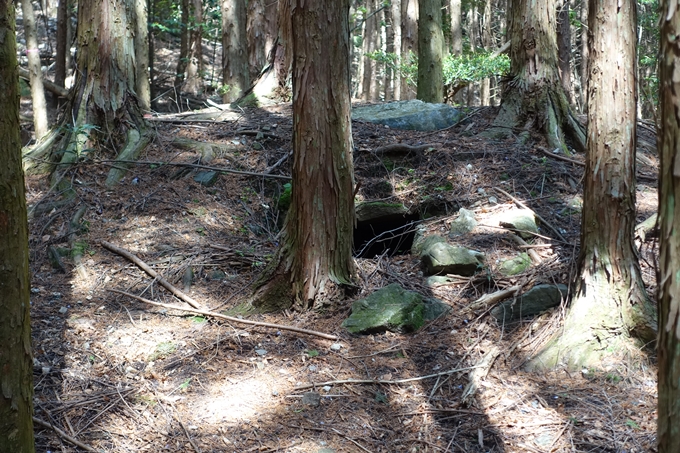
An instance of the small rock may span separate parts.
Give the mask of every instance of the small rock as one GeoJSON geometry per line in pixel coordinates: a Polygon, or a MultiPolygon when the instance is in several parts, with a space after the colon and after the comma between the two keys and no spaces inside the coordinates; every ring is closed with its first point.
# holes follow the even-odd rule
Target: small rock
{"type": "Polygon", "coordinates": [[[268,352],[264,349],[255,349],[255,351],[258,355],[262,356],[266,354],[268,352]]]}
{"type": "Polygon", "coordinates": [[[37,288],[35,287],[30,289],[31,293],[36,294],[40,293],[40,288],[37,288]]]}
{"type": "Polygon", "coordinates": [[[321,394],[314,392],[307,392],[303,394],[302,403],[303,404],[311,406],[319,406],[321,398],[321,394]]]}
{"type": "Polygon", "coordinates": [[[325,385],[327,386],[323,386],[322,389],[325,392],[329,392],[331,390],[331,386],[325,385]]]}
{"type": "Polygon", "coordinates": [[[59,309],[59,313],[62,314],[66,314],[68,310],[68,308],[66,307],[62,307],[59,309]]]}
{"type": "Polygon", "coordinates": [[[339,343],[335,343],[330,346],[331,350],[338,351],[342,348],[342,345],[339,343]]]}
{"type": "Polygon", "coordinates": [[[42,374],[45,375],[49,374],[51,371],[51,367],[47,366],[43,366],[42,369],[42,374]]]}

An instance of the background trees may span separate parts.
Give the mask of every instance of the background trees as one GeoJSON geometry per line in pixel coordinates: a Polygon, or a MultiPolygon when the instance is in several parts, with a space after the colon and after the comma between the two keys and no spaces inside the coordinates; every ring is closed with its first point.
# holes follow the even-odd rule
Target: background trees
{"type": "Polygon", "coordinates": [[[0,364],[0,453],[34,453],[32,412],[33,383],[31,350],[28,251],[28,229],[19,130],[19,99],[15,42],[14,37],[14,3],[2,0],[0,4],[0,162],[0,262],[0,364]]]}

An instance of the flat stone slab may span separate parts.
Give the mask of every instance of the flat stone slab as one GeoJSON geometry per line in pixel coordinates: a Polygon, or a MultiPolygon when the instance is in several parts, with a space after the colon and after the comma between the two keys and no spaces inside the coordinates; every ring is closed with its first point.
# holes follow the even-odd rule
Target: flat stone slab
{"type": "Polygon", "coordinates": [[[357,333],[361,334],[376,333],[387,331],[402,332],[414,332],[423,326],[425,322],[437,318],[449,310],[449,306],[435,299],[424,298],[421,294],[406,290],[397,283],[393,283],[353,303],[351,315],[341,324],[351,333],[357,333]]]}
{"type": "Polygon", "coordinates": [[[454,125],[464,118],[464,114],[458,110],[446,104],[436,104],[428,103],[418,100],[410,100],[406,101],[399,101],[367,106],[360,106],[352,108],[352,119],[385,125],[394,129],[428,131],[443,129],[454,125]]]}
{"type": "Polygon", "coordinates": [[[421,255],[421,260],[425,268],[425,275],[446,274],[454,274],[464,276],[472,276],[476,271],[482,267],[484,256],[482,253],[470,250],[464,247],[454,246],[445,242],[435,242],[430,245],[423,248],[421,255]]]}
{"type": "Polygon", "coordinates": [[[537,315],[549,309],[560,305],[563,297],[566,297],[568,290],[566,286],[561,284],[556,285],[542,284],[534,287],[522,295],[515,299],[509,299],[499,304],[491,310],[491,315],[495,317],[500,323],[505,323],[537,315]]]}

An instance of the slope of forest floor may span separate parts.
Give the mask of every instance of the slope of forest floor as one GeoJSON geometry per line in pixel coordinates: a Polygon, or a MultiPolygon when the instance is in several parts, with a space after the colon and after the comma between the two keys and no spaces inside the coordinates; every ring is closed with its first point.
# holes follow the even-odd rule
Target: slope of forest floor
{"type": "MultiPolygon", "coordinates": [[[[570,284],[578,251],[583,155],[572,156],[572,163],[545,152],[539,136],[526,143],[489,141],[478,135],[493,119],[495,108],[471,109],[460,125],[433,133],[401,131],[353,121],[357,200],[399,201],[408,206],[425,206],[433,216],[422,222],[427,229],[445,235],[459,207],[471,209],[482,219],[514,205],[497,187],[524,202],[564,236],[564,243],[547,228],[533,242],[542,262],[514,278],[498,273],[499,259],[516,256],[521,249],[491,229],[466,239],[466,244],[486,254],[487,267],[478,275],[434,287],[426,285],[419,261],[410,254],[357,259],[359,298],[392,282],[441,300],[453,308],[449,314],[413,334],[350,335],[340,327],[354,300],[338,300],[312,312],[257,315],[250,318],[338,335],[337,341],[276,329],[250,326],[148,304],[109,290],[125,291],[156,302],[186,306],[135,264],[101,246],[103,240],[134,254],[204,307],[220,312],[237,306],[247,298],[249,289],[275,251],[282,215],[275,206],[287,180],[222,172],[210,188],[195,182],[196,170],[172,164],[205,164],[196,147],[177,147],[177,138],[222,145],[207,165],[270,175],[290,175],[291,106],[245,109],[235,122],[156,122],[157,138],[140,159],[147,162],[134,166],[116,189],[108,191],[103,183],[115,150],[96,149],[96,160],[81,162],[71,174],[79,199],[63,207],[43,176],[27,176],[27,198],[32,211],[30,233],[36,416],[48,426],[36,424],[37,451],[139,452],[642,452],[655,450],[656,412],[656,358],[633,359],[614,369],[534,374],[522,371],[522,364],[558,328],[563,309],[507,327],[498,324],[485,307],[465,310],[479,296],[512,286],[552,282],[570,284]],[[403,155],[376,155],[375,149],[397,143],[414,145],[433,143],[429,150],[403,155]],[[61,257],[63,270],[49,256],[73,245],[84,252],[83,270],[77,273],[70,257],[61,257]],[[75,213],[83,206],[87,209],[77,227],[70,226],[75,213]],[[325,383],[350,379],[366,380],[362,383],[325,383]],[[76,447],[66,434],[84,444],[76,447]]],[[[641,146],[638,187],[638,222],[656,212],[656,157],[650,147],[641,146]]],[[[650,292],[654,290],[655,241],[649,238],[640,243],[643,273],[650,292]]],[[[640,124],[642,143],[654,143],[653,127],[640,124]]]]}

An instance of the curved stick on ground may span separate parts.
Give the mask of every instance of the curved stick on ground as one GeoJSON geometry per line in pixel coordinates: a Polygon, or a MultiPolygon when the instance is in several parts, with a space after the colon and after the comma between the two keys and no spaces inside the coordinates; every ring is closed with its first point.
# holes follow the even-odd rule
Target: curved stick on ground
{"type": "Polygon", "coordinates": [[[226,320],[231,322],[250,325],[289,331],[315,336],[331,340],[338,340],[339,337],[321,332],[283,325],[271,323],[261,322],[237,318],[206,310],[198,309],[194,309],[156,302],[144,298],[133,294],[118,290],[112,289],[108,289],[108,291],[124,295],[136,299],[145,303],[169,309],[172,309],[226,320]]]}
{"type": "Polygon", "coordinates": [[[201,304],[175,287],[161,276],[144,262],[131,253],[110,243],[105,241],[101,241],[102,246],[111,251],[124,257],[135,264],[151,276],[157,279],[157,281],[174,295],[187,303],[196,309],[201,309],[201,304]]]}
{"type": "Polygon", "coordinates": [[[33,419],[34,423],[38,424],[54,431],[59,436],[63,439],[70,443],[87,451],[97,453],[97,450],[90,446],[79,441],[75,438],[67,434],[62,430],[45,421],[34,416],[33,419]]]}

